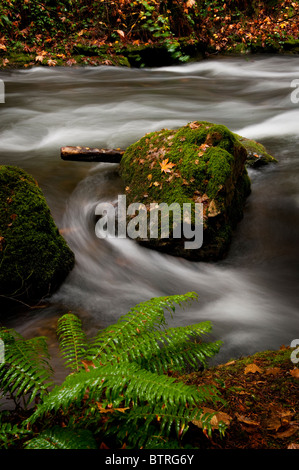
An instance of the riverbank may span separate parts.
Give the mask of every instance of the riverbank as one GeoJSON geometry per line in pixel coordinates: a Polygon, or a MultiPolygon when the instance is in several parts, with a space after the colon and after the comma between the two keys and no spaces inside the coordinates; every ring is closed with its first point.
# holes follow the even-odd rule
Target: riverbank
{"type": "Polygon", "coordinates": [[[290,0],[265,2],[227,1],[215,0],[211,2],[190,0],[184,2],[172,1],[165,6],[166,2],[149,0],[131,2],[127,1],[99,2],[94,3],[59,1],[53,6],[50,1],[39,3],[29,0],[25,3],[4,1],[0,7],[0,24],[2,32],[0,39],[0,68],[26,68],[36,66],[92,66],[107,65],[137,67],[161,66],[192,61],[218,54],[233,54],[266,53],[299,54],[298,26],[299,4],[290,0]]]}
{"type": "Polygon", "coordinates": [[[225,435],[222,439],[217,430],[211,437],[198,433],[195,425],[191,425],[189,438],[193,445],[202,449],[299,449],[299,416],[297,404],[298,400],[298,388],[299,370],[291,361],[292,349],[283,345],[279,350],[259,352],[253,355],[228,362],[209,369],[201,373],[195,372],[180,378],[184,383],[197,386],[210,385],[216,386],[226,404],[215,416],[215,429],[221,419],[228,425],[225,435]]]}

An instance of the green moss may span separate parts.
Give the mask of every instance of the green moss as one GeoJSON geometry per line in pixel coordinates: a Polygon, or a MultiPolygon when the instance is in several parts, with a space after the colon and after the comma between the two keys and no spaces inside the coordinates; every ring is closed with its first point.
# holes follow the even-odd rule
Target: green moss
{"type": "Polygon", "coordinates": [[[261,144],[253,140],[242,137],[235,134],[236,137],[239,141],[245,148],[247,152],[247,158],[246,163],[248,166],[255,167],[263,165],[270,163],[277,163],[277,161],[274,157],[267,153],[265,147],[261,144]]]}
{"type": "Polygon", "coordinates": [[[43,195],[34,178],[21,169],[11,166],[0,166],[0,205],[1,209],[0,226],[0,294],[9,297],[20,297],[37,298],[53,291],[64,279],[74,265],[74,256],[57,229],[43,195]]]}
{"type": "Polygon", "coordinates": [[[250,191],[250,183],[245,167],[246,151],[235,135],[222,125],[218,125],[205,121],[196,121],[176,130],[163,129],[157,132],[149,133],[127,149],[123,156],[120,166],[120,173],[126,185],[127,201],[128,205],[135,202],[144,203],[149,210],[151,203],[181,204],[190,203],[193,209],[191,223],[195,221],[194,211],[195,203],[202,203],[204,214],[204,246],[196,253],[192,252],[187,253],[182,247],[182,240],[151,240],[146,242],[149,246],[162,249],[181,256],[204,259],[210,259],[223,256],[229,245],[234,227],[242,217],[245,200],[250,191]]]}

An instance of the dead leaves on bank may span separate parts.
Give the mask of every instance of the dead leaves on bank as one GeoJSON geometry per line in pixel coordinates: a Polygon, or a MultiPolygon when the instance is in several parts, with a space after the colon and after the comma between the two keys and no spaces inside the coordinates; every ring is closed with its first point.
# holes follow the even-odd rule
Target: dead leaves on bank
{"type": "MultiPolygon", "coordinates": [[[[208,448],[278,448],[299,448],[298,384],[299,374],[299,369],[293,365],[288,356],[281,360],[283,352],[277,351],[261,357],[252,357],[252,361],[240,360],[233,360],[218,366],[213,370],[204,372],[200,377],[197,373],[189,375],[187,383],[199,386],[208,385],[216,386],[227,405],[214,412],[215,416],[211,422],[212,429],[217,430],[221,420],[227,427],[224,438],[216,438],[213,432],[213,440],[209,439],[208,448]]],[[[201,423],[193,422],[199,428],[201,423]]]]}
{"type": "MultiPolygon", "coordinates": [[[[203,415],[207,414],[205,413],[209,413],[213,414],[213,416],[210,421],[213,430],[217,429],[219,428],[219,424],[222,423],[226,425],[227,426],[229,426],[232,419],[232,417],[226,413],[221,411],[216,411],[212,409],[206,407],[202,407],[203,415]]],[[[203,428],[203,424],[201,420],[199,419],[197,420],[193,420],[192,423],[196,426],[200,428],[203,428]]]]}

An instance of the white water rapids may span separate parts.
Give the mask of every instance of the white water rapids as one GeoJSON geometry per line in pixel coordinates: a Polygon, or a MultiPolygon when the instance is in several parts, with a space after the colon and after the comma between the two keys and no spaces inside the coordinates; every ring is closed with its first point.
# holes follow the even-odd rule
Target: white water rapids
{"type": "Polygon", "coordinates": [[[233,58],[220,58],[179,66],[140,70],[108,67],[86,68],[34,68],[29,70],[1,71],[0,77],[5,83],[5,103],[0,104],[0,163],[20,166],[36,178],[44,193],[56,222],[76,256],[75,268],[45,308],[17,314],[5,312],[6,326],[13,327],[26,336],[48,335],[54,355],[57,347],[55,332],[57,317],[70,310],[80,316],[89,335],[113,322],[137,303],[152,297],[196,291],[200,300],[184,310],[177,309],[171,325],[185,325],[210,319],[214,325],[210,340],[219,339],[224,343],[216,363],[253,353],[259,350],[276,349],[299,337],[298,289],[299,259],[298,237],[299,213],[299,104],[291,101],[291,82],[299,77],[299,56],[246,56],[233,58]],[[214,263],[194,263],[145,249],[129,240],[101,240],[95,237],[94,209],[100,201],[111,201],[124,191],[117,173],[117,165],[65,162],[60,159],[60,147],[68,145],[92,146],[106,148],[125,148],[148,132],[165,128],[176,128],[194,120],[205,120],[226,125],[233,131],[261,142],[280,162],[276,165],[250,171],[253,192],[248,199],[243,221],[239,224],[227,259],[214,263]]]}

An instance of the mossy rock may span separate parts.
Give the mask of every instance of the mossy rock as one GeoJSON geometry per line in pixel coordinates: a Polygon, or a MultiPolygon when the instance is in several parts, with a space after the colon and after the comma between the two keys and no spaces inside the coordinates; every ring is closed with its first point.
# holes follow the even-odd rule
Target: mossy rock
{"type": "Polygon", "coordinates": [[[247,153],[246,165],[250,167],[257,167],[269,164],[270,163],[277,163],[277,161],[274,157],[269,154],[263,145],[253,140],[245,138],[236,134],[235,135],[245,148],[247,153]]]}
{"type": "Polygon", "coordinates": [[[34,300],[51,293],[61,284],[74,265],[74,255],[59,232],[52,217],[48,206],[40,188],[34,178],[21,169],[13,166],[0,166],[0,291],[2,297],[24,298],[34,300]]]}
{"type": "Polygon", "coordinates": [[[230,130],[224,126],[204,121],[196,121],[176,130],[165,129],[148,134],[127,148],[120,163],[120,174],[126,185],[127,205],[138,202],[145,205],[147,209],[148,227],[150,222],[150,203],[165,204],[179,203],[180,207],[186,202],[192,205],[192,222],[194,227],[194,211],[195,203],[203,203],[203,246],[198,249],[185,249],[186,237],[175,238],[171,229],[169,237],[163,237],[160,229],[158,238],[147,237],[136,237],[137,241],[148,247],[193,260],[215,260],[223,257],[227,253],[231,240],[234,227],[241,220],[246,199],[250,192],[250,182],[245,165],[247,153],[244,147],[230,130]],[[166,168],[163,172],[163,161],[166,168]]]}

